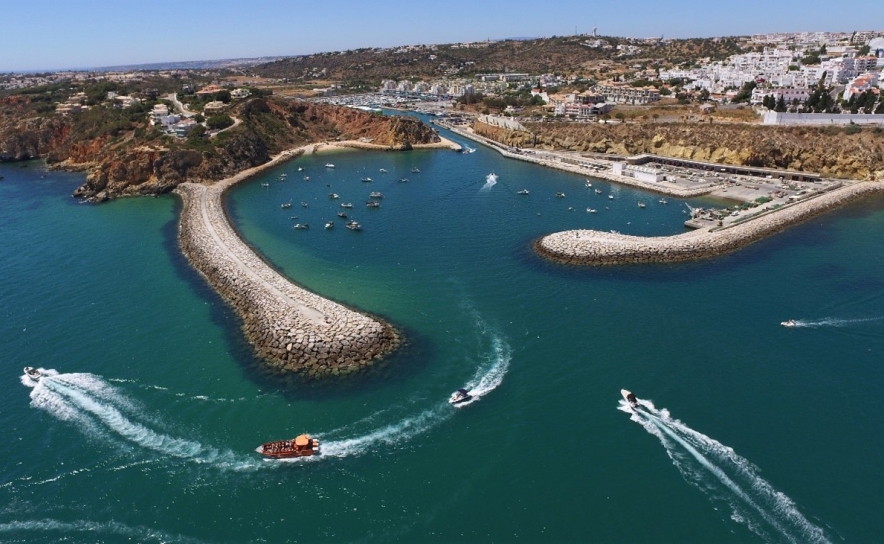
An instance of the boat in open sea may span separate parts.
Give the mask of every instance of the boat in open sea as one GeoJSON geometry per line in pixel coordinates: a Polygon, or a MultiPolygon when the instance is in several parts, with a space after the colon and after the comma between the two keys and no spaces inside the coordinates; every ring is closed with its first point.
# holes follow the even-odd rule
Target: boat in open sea
{"type": "Polygon", "coordinates": [[[345,208],[351,208],[353,207],[352,203],[342,203],[341,205],[340,203],[340,207],[345,208]]]}
{"type": "Polygon", "coordinates": [[[625,389],[621,389],[621,394],[623,397],[629,404],[632,408],[638,407],[638,400],[635,395],[631,392],[625,389]]]}
{"type": "Polygon", "coordinates": [[[358,222],[354,220],[349,220],[345,225],[347,229],[357,231],[361,230],[361,226],[358,222]]]}
{"type": "Polygon", "coordinates": [[[264,443],[259,449],[259,453],[268,458],[277,459],[311,456],[319,453],[319,441],[306,434],[302,434],[291,440],[281,440],[264,443]]]}
{"type": "Polygon", "coordinates": [[[335,168],[335,165],[331,163],[328,163],[324,165],[326,166],[324,167],[329,168],[335,168]]]}
{"type": "Polygon", "coordinates": [[[325,225],[325,229],[329,230],[334,228],[334,221],[328,221],[325,225]]]}
{"type": "Polygon", "coordinates": [[[294,225],[293,228],[296,229],[302,230],[309,229],[309,224],[305,223],[298,223],[294,225]]]}
{"type": "Polygon", "coordinates": [[[411,173],[420,173],[421,171],[417,167],[413,167],[411,170],[411,173]]]}
{"type": "Polygon", "coordinates": [[[378,208],[380,207],[380,203],[376,201],[369,201],[366,203],[366,207],[373,208],[378,208]]]}
{"type": "Polygon", "coordinates": [[[336,215],[340,218],[346,219],[348,217],[346,213],[344,212],[340,212],[336,215]]]}
{"type": "Polygon", "coordinates": [[[781,322],[781,326],[789,328],[798,326],[798,322],[794,320],[789,320],[781,322]]]}
{"type": "Polygon", "coordinates": [[[339,195],[335,193],[331,193],[328,195],[330,199],[338,199],[339,197],[339,195]]]}
{"type": "Polygon", "coordinates": [[[602,194],[602,190],[597,188],[594,190],[596,194],[602,194]]]}
{"type": "Polygon", "coordinates": [[[521,189],[523,190],[518,191],[517,194],[520,195],[529,195],[529,190],[525,189],[521,189]]]}
{"type": "Polygon", "coordinates": [[[365,177],[361,179],[361,181],[366,183],[374,181],[369,177],[365,177]]]}
{"type": "Polygon", "coordinates": [[[40,371],[33,367],[26,366],[23,370],[26,375],[33,381],[38,381],[44,376],[40,371]]]}
{"type": "Polygon", "coordinates": [[[473,397],[466,389],[462,388],[454,392],[449,399],[449,404],[456,405],[471,400],[473,397]]]}
{"type": "Polygon", "coordinates": [[[565,193],[561,192],[556,192],[556,197],[559,198],[565,198],[565,193]]]}
{"type": "Polygon", "coordinates": [[[290,208],[292,207],[292,203],[290,202],[285,203],[281,204],[281,208],[284,209],[290,208]]]}
{"type": "Polygon", "coordinates": [[[397,181],[400,183],[407,183],[409,181],[408,178],[401,178],[397,181]]]}
{"type": "Polygon", "coordinates": [[[371,192],[369,196],[371,198],[382,198],[385,196],[380,192],[374,191],[376,192],[371,192]]]}

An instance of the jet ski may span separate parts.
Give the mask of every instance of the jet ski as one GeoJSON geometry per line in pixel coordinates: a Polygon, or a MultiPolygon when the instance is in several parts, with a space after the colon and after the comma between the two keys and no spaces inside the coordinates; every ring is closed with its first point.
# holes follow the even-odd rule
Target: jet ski
{"type": "Polygon", "coordinates": [[[451,396],[449,400],[449,404],[456,405],[470,400],[474,397],[465,389],[461,388],[454,392],[451,396]]]}
{"type": "Polygon", "coordinates": [[[35,368],[27,366],[23,369],[25,373],[28,377],[34,381],[38,381],[44,376],[41,372],[35,368]]]}
{"type": "Polygon", "coordinates": [[[639,406],[638,401],[635,395],[631,392],[625,389],[621,389],[621,394],[630,406],[634,408],[639,406]]]}
{"type": "Polygon", "coordinates": [[[797,321],[793,320],[788,320],[780,323],[784,327],[795,327],[798,325],[797,321]]]}

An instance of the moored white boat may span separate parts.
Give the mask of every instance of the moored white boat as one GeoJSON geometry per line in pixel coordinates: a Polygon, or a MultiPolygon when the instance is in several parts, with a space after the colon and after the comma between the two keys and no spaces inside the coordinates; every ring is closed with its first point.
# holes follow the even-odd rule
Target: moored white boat
{"type": "Polygon", "coordinates": [[[523,190],[518,191],[517,194],[520,195],[529,195],[529,190],[525,189],[521,189],[523,190]]]}
{"type": "Polygon", "coordinates": [[[329,168],[335,168],[335,165],[331,163],[328,163],[324,165],[326,166],[324,167],[329,168]]]}

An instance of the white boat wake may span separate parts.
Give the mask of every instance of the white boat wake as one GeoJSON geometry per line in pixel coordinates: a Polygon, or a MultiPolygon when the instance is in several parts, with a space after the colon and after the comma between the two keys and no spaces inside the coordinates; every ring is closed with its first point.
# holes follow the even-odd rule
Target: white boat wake
{"type": "Polygon", "coordinates": [[[864,323],[879,321],[884,319],[884,317],[877,317],[875,318],[848,319],[826,318],[815,320],[791,320],[783,322],[784,326],[796,328],[810,328],[833,327],[844,327],[864,323]]]}
{"type": "Polygon", "coordinates": [[[115,521],[105,522],[95,522],[85,520],[70,522],[48,519],[41,520],[15,521],[0,524],[0,534],[59,533],[63,540],[69,540],[72,533],[86,533],[91,535],[90,540],[97,535],[115,535],[139,542],[155,542],[164,543],[171,542],[200,543],[200,540],[181,535],[173,534],[142,526],[133,527],[115,521]]]}
{"type": "Polygon", "coordinates": [[[508,370],[511,359],[511,349],[499,336],[493,336],[491,341],[492,349],[478,369],[475,375],[464,387],[472,398],[455,406],[459,408],[464,407],[476,402],[499,386],[508,370]]]}
{"type": "Polygon", "coordinates": [[[485,180],[485,184],[480,188],[480,192],[485,192],[489,191],[497,183],[498,177],[495,173],[491,173],[486,176],[485,180]]]}
{"type": "Polygon", "coordinates": [[[30,394],[31,406],[45,411],[61,420],[75,423],[90,434],[120,438],[131,444],[168,456],[211,465],[219,468],[231,470],[250,470],[261,466],[258,460],[239,456],[230,451],[207,446],[195,441],[173,437],[154,430],[135,419],[139,417],[137,406],[99,376],[86,373],[76,373],[60,374],[56,371],[40,369],[44,377],[35,383],[24,375],[22,381],[33,388],[30,394]]]}
{"type": "Polygon", "coordinates": [[[768,542],[780,541],[784,538],[793,543],[826,543],[830,542],[821,528],[811,523],[800,513],[792,500],[784,494],[776,490],[766,481],[758,475],[758,470],[752,463],[738,455],[732,449],[672,418],[666,409],[657,410],[651,401],[639,399],[639,407],[633,408],[624,400],[620,401],[618,409],[632,415],[631,420],[637,422],[647,431],[659,439],[671,460],[687,482],[716,499],[725,501],[731,509],[731,520],[746,524],[748,528],[768,542]]]}

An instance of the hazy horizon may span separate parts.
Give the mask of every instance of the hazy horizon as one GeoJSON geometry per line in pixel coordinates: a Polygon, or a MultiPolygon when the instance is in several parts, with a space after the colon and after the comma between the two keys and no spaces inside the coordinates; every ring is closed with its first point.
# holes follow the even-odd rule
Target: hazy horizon
{"type": "Polygon", "coordinates": [[[747,35],[770,32],[841,31],[870,30],[863,1],[848,13],[806,9],[806,4],[791,0],[774,4],[752,0],[737,10],[692,0],[676,1],[663,8],[651,0],[634,0],[631,13],[653,13],[655,17],[625,18],[621,10],[612,5],[587,5],[576,0],[552,0],[539,8],[532,2],[492,0],[476,3],[468,10],[432,9],[399,0],[377,0],[370,4],[345,0],[319,5],[304,5],[294,9],[279,0],[256,0],[247,6],[228,0],[217,0],[209,6],[183,5],[167,0],[154,1],[149,10],[110,8],[97,0],[69,3],[58,0],[39,0],[29,4],[13,4],[5,7],[6,28],[0,35],[0,50],[17,52],[0,61],[0,73],[106,69],[111,67],[293,56],[365,48],[464,42],[584,34],[597,27],[600,35],[640,38],[659,36],[685,38],[747,35]]]}

